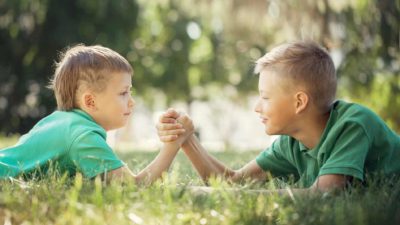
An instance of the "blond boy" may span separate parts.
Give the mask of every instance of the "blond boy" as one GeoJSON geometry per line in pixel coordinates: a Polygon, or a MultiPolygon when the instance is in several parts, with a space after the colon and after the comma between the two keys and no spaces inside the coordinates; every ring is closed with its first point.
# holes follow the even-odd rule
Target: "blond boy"
{"type": "MultiPolygon", "coordinates": [[[[160,177],[162,173],[168,169],[178,150],[178,143],[166,144],[154,161],[135,176],[106,143],[106,131],[119,128],[125,125],[132,114],[135,103],[131,95],[133,69],[127,60],[113,50],[100,46],[90,46],[78,45],[69,49],[61,55],[61,59],[57,66],[51,83],[57,102],[58,110],[39,121],[26,135],[22,136],[16,145],[0,151],[0,178],[16,177],[23,175],[27,177],[38,175],[45,175],[51,164],[59,174],[75,175],[78,171],[88,178],[92,178],[101,175],[110,179],[133,180],[139,183],[148,183],[160,177]]],[[[181,125],[177,124],[176,129],[181,131],[175,133],[182,133],[181,125]]]]}
{"type": "MultiPolygon", "coordinates": [[[[265,132],[269,135],[281,135],[274,143],[257,157],[239,170],[233,170],[227,167],[206,152],[194,135],[189,136],[182,146],[184,151],[203,179],[207,180],[211,175],[220,175],[234,181],[250,178],[258,180],[265,180],[268,171],[274,176],[282,177],[293,176],[300,187],[316,190],[329,190],[333,188],[342,188],[354,179],[365,181],[366,175],[378,173],[390,176],[400,174],[400,137],[387,126],[382,119],[365,107],[355,104],[342,101],[335,101],[337,81],[334,65],[328,53],[316,44],[309,41],[300,41],[278,46],[256,61],[255,73],[259,73],[259,99],[254,110],[260,115],[261,122],[265,125],[265,132]]],[[[179,115],[175,110],[169,110],[161,117],[158,126],[160,139],[165,142],[176,140],[176,135],[170,135],[179,115]]],[[[190,120],[186,125],[191,125],[190,120]]],[[[193,132],[189,128],[187,132],[193,132]]]]}

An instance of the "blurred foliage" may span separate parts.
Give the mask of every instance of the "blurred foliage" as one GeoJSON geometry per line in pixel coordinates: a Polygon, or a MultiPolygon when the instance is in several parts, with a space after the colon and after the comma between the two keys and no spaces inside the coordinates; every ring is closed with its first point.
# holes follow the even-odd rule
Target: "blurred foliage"
{"type": "Polygon", "coordinates": [[[400,115],[398,111],[400,108],[400,1],[377,1],[357,1],[353,8],[348,7],[343,9],[341,13],[342,17],[338,17],[338,21],[343,23],[346,33],[342,40],[341,47],[344,53],[344,59],[338,71],[342,86],[340,90],[343,95],[352,97],[355,101],[360,102],[370,107],[386,120],[391,127],[400,132],[400,115]],[[345,23],[341,21],[352,21],[352,23],[345,23]]]}
{"type": "Polygon", "coordinates": [[[58,53],[67,46],[79,43],[108,45],[122,53],[126,52],[126,48],[130,43],[132,30],[136,27],[138,8],[136,2],[129,0],[114,1],[110,0],[97,1],[75,0],[68,1],[46,0],[8,0],[0,2],[0,58],[0,132],[12,133],[16,132],[23,133],[30,129],[37,120],[55,109],[55,102],[52,92],[45,88],[54,70],[53,65],[58,53]]]}
{"type": "Polygon", "coordinates": [[[225,11],[226,7],[233,7],[234,4],[227,1],[218,2],[200,1],[163,1],[138,1],[141,6],[138,27],[134,33],[133,47],[127,57],[133,64],[135,71],[134,80],[137,92],[149,102],[156,100],[157,96],[167,95],[167,102],[183,100],[189,103],[194,99],[206,99],[215,94],[221,94],[220,90],[221,86],[235,86],[243,90],[254,90],[255,79],[248,79],[253,75],[249,66],[254,60],[261,55],[261,51],[255,48],[256,54],[252,60],[247,53],[249,46],[241,40],[234,37],[232,33],[225,31],[225,26],[230,25],[233,21],[223,21],[222,15],[229,13],[225,11]]]}
{"type": "Polygon", "coordinates": [[[116,50],[128,59],[134,67],[134,86],[137,92],[151,106],[156,102],[165,100],[167,104],[180,99],[189,103],[195,100],[206,100],[215,95],[224,95],[236,101],[248,93],[256,93],[257,77],[252,75],[254,61],[275,45],[287,41],[305,38],[313,39],[324,45],[331,53],[338,67],[339,85],[339,97],[352,99],[370,107],[385,119],[395,130],[400,131],[400,114],[396,112],[400,107],[400,83],[399,79],[400,61],[399,41],[400,37],[400,4],[398,0],[364,0],[336,1],[332,0],[312,1],[291,0],[287,1],[265,0],[240,1],[224,0],[215,1],[141,0],[100,1],[90,0],[57,1],[53,0],[5,0],[0,3],[0,130],[5,134],[26,132],[40,118],[54,110],[55,106],[51,91],[44,88],[53,72],[53,63],[59,51],[74,43],[101,44],[116,50]]]}

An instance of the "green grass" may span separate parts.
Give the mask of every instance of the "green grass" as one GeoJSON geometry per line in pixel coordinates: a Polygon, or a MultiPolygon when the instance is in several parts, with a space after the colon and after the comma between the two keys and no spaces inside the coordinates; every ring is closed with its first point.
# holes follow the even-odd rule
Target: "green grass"
{"type": "MultiPolygon", "coordinates": [[[[230,185],[223,181],[215,179],[210,184],[216,190],[208,194],[193,191],[190,186],[203,184],[183,154],[179,154],[170,172],[163,180],[147,187],[139,187],[133,184],[120,185],[114,184],[104,186],[100,180],[90,181],[83,179],[79,175],[72,179],[57,176],[49,177],[38,181],[22,183],[15,181],[0,181],[0,224],[175,224],[271,224],[353,224],[400,224],[400,181],[390,185],[386,184],[380,185],[372,183],[368,189],[362,188],[357,188],[337,194],[305,196],[280,196],[276,194],[257,194],[249,191],[256,188],[267,189],[277,189],[276,183],[230,185]],[[235,192],[227,189],[232,187],[241,189],[235,192]]],[[[257,152],[241,153],[231,152],[227,153],[215,153],[215,156],[232,167],[237,168],[256,156],[257,152]]],[[[156,153],[135,152],[121,156],[136,173],[155,157],[156,153]]]]}
{"type": "Polygon", "coordinates": [[[19,135],[5,136],[5,135],[0,133],[0,149],[7,148],[5,147],[13,146],[16,142],[17,144],[17,142],[20,137],[19,135]]]}

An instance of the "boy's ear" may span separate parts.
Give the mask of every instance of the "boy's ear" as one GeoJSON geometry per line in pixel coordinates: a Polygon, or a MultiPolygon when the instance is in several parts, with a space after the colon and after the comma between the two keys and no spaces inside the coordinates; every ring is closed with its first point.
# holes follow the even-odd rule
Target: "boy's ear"
{"type": "Polygon", "coordinates": [[[95,100],[95,96],[91,93],[85,93],[84,95],[83,93],[82,100],[83,106],[88,109],[93,111],[97,109],[96,107],[95,100]]]}
{"type": "Polygon", "coordinates": [[[304,91],[300,91],[295,94],[296,108],[296,114],[298,114],[304,111],[305,110],[307,106],[309,101],[309,97],[308,97],[307,93],[303,92],[304,91]]]}

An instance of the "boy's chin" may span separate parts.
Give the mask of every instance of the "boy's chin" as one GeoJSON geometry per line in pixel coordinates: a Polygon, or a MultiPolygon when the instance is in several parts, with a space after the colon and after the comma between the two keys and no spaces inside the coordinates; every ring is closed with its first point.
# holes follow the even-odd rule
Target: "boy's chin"
{"type": "Polygon", "coordinates": [[[127,123],[126,121],[125,123],[117,125],[114,126],[107,130],[108,131],[116,130],[124,127],[128,124],[127,123]]]}
{"type": "Polygon", "coordinates": [[[276,135],[278,134],[270,129],[267,128],[264,130],[267,135],[276,135]]]}
{"type": "Polygon", "coordinates": [[[124,127],[127,126],[128,123],[126,122],[120,125],[115,127],[114,129],[119,129],[124,127]]]}

